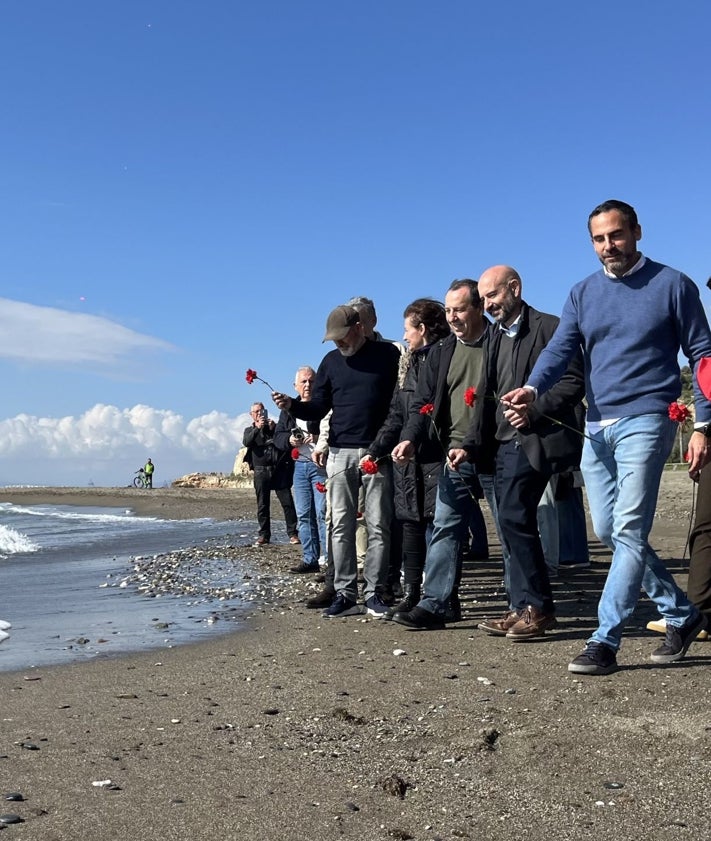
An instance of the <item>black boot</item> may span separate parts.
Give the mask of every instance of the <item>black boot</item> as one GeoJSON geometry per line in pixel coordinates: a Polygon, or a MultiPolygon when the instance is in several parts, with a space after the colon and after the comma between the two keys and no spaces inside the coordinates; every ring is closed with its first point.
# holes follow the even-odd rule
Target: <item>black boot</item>
{"type": "Polygon", "coordinates": [[[461,605],[457,590],[455,589],[450,596],[444,618],[446,622],[458,622],[462,620],[461,605]]]}
{"type": "Polygon", "coordinates": [[[407,613],[413,609],[419,602],[421,597],[420,588],[419,584],[406,584],[404,586],[403,599],[398,603],[390,607],[387,612],[385,618],[390,620],[396,612],[407,613]]]}

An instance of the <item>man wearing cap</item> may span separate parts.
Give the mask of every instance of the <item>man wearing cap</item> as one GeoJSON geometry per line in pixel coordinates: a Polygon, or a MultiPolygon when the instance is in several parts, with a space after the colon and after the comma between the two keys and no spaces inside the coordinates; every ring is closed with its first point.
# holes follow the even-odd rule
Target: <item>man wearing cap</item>
{"type": "Polygon", "coordinates": [[[387,578],[392,510],[392,472],[389,460],[380,462],[376,473],[361,473],[361,463],[387,414],[396,380],[400,353],[392,344],[366,339],[358,311],[349,306],[338,306],[329,314],[323,342],[334,341],[336,349],[326,354],[318,368],[310,402],[293,402],[288,395],[276,392],[272,395],[276,406],[303,420],[320,420],[332,410],[328,441],[329,447],[327,491],[331,513],[331,533],[335,598],[324,614],[328,618],[363,613],[358,599],[355,535],[359,488],[362,484],[365,496],[365,519],[368,531],[368,545],[364,568],[365,587],[364,596],[366,612],[381,619],[388,609],[379,598],[387,578]]]}

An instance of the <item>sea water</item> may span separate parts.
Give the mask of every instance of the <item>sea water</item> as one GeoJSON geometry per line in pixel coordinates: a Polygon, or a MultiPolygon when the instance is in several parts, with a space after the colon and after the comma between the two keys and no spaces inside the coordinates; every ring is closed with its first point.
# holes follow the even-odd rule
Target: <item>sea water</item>
{"type": "Polygon", "coordinates": [[[119,587],[119,582],[131,571],[133,557],[159,554],[221,540],[237,545],[250,542],[257,532],[257,523],[201,520],[170,520],[134,515],[129,509],[0,503],[0,617],[12,623],[11,637],[0,646],[0,670],[64,663],[95,656],[162,647],[192,641],[227,628],[215,620],[245,606],[236,598],[216,606],[208,601],[175,596],[145,597],[134,587],[119,587]]]}

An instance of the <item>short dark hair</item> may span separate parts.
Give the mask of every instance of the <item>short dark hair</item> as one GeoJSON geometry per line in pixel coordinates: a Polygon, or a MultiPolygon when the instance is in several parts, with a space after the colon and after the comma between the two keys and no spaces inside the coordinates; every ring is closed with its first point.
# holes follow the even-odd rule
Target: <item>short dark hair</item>
{"type": "Polygon", "coordinates": [[[592,218],[600,214],[616,210],[621,213],[628,223],[631,229],[638,227],[639,223],[635,209],[631,205],[619,200],[612,199],[604,202],[593,209],[588,218],[588,230],[591,231],[591,222],[592,218]]]}
{"type": "Polygon", "coordinates": [[[456,291],[463,288],[468,288],[469,290],[470,304],[476,308],[482,308],[481,299],[478,292],[478,285],[477,281],[467,278],[463,279],[457,279],[453,280],[449,287],[448,292],[452,291],[456,291]]]}
{"type": "Polygon", "coordinates": [[[414,328],[424,324],[428,343],[433,343],[447,336],[451,331],[447,321],[443,304],[433,298],[418,298],[408,305],[403,312],[403,318],[409,318],[414,328]]]}

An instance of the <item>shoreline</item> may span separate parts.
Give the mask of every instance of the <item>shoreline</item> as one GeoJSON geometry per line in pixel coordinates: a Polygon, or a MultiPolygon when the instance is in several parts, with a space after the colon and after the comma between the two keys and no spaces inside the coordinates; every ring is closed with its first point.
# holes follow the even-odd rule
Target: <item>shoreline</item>
{"type": "MultiPolygon", "coordinates": [[[[274,593],[232,634],[176,648],[0,674],[3,714],[0,772],[6,791],[22,793],[23,802],[6,802],[4,812],[18,814],[26,823],[8,830],[33,841],[120,841],[249,836],[252,841],[274,841],[288,835],[318,840],[463,839],[490,841],[535,830],[554,839],[695,839],[707,836],[708,820],[703,781],[711,768],[711,717],[706,703],[711,685],[711,642],[693,644],[685,661],[667,666],[653,666],[648,655],[661,639],[643,628],[654,612],[648,602],[639,605],[625,637],[618,673],[604,677],[575,676],[565,669],[595,625],[596,603],[609,561],[607,550],[591,540],[592,568],[555,582],[560,627],[536,642],[512,643],[476,630],[481,618],[501,611],[500,558],[466,564],[463,580],[464,621],[439,632],[418,632],[360,615],[327,621],[300,600],[317,584],[295,576],[292,594],[274,593]]],[[[683,555],[691,490],[680,478],[664,482],[653,543],[684,585],[683,555]]],[[[284,546],[250,547],[254,561],[280,571],[298,554],[284,546]]]]}
{"type": "Polygon", "coordinates": [[[62,505],[125,508],[129,508],[140,516],[155,516],[166,519],[192,519],[211,518],[217,520],[231,520],[253,518],[256,510],[253,488],[206,488],[202,489],[184,488],[156,488],[151,490],[128,487],[63,487],[0,487],[0,501],[23,505],[62,505]]]}

